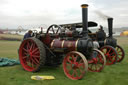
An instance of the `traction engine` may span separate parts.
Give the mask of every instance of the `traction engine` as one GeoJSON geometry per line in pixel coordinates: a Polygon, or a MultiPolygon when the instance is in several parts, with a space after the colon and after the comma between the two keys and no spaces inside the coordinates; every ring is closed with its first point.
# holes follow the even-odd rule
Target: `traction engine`
{"type": "Polygon", "coordinates": [[[96,72],[100,72],[103,68],[106,63],[106,60],[104,54],[100,51],[96,49],[93,49],[93,44],[92,40],[88,35],[88,30],[87,32],[88,24],[88,20],[87,11],[88,5],[86,4],[84,4],[80,7],[82,7],[82,20],[83,28],[81,33],[75,32],[63,32],[62,27],[58,25],[54,24],[52,25],[48,28],[46,33],[45,34],[42,30],[40,33],[35,33],[35,36],[32,37],[24,40],[21,44],[19,50],[19,56],[20,62],[22,66],[26,71],[35,72],[39,71],[43,66],[55,66],[55,67],[60,65],[63,64],[63,69],[66,76],[71,79],[76,80],[81,79],[87,71],[88,70],[96,72]]]}
{"type": "Polygon", "coordinates": [[[108,33],[109,33],[108,37],[106,37],[106,33],[104,32],[103,28],[99,28],[101,29],[97,32],[95,33],[89,33],[89,35],[93,40],[97,40],[100,46],[100,48],[99,48],[104,54],[106,58],[106,65],[111,65],[116,63],[117,62],[121,62],[124,58],[125,54],[123,48],[121,46],[117,45],[117,38],[116,40],[113,36],[113,18],[108,18],[108,33]]]}
{"type": "Polygon", "coordinates": [[[106,63],[107,65],[111,65],[116,63],[117,62],[121,62],[123,59],[125,55],[123,48],[117,44],[117,38],[116,40],[113,36],[113,18],[108,18],[108,32],[109,34],[107,38],[106,35],[102,30],[100,33],[100,31],[96,33],[97,35],[97,39],[99,43],[100,47],[100,49],[104,54],[106,57],[107,62],[106,63]]]}

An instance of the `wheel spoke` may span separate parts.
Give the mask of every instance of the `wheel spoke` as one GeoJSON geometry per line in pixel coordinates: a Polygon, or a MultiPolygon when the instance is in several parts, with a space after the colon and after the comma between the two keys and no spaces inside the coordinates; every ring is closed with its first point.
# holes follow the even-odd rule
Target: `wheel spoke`
{"type": "Polygon", "coordinates": [[[78,56],[74,57],[76,56],[72,55],[72,58],[75,63],[76,61],[78,56]]]}
{"type": "Polygon", "coordinates": [[[39,49],[37,48],[35,48],[32,52],[32,54],[38,54],[39,53],[39,49]]]}
{"type": "Polygon", "coordinates": [[[34,53],[38,51],[38,48],[36,48],[31,52],[34,53]]]}
{"type": "Polygon", "coordinates": [[[110,50],[106,53],[109,54],[112,49],[108,49],[110,50]]]}
{"type": "Polygon", "coordinates": [[[72,64],[67,64],[65,65],[70,67],[70,69],[68,69],[68,72],[72,70],[72,64]]]}
{"type": "Polygon", "coordinates": [[[74,69],[72,74],[73,78],[75,74],[74,69]]]}
{"type": "Polygon", "coordinates": [[[27,44],[27,48],[29,51],[30,47],[30,44],[28,40],[27,44]]]}
{"type": "Polygon", "coordinates": [[[75,72],[76,77],[78,77],[78,73],[76,69],[74,69],[74,74],[75,72]]]}
{"type": "Polygon", "coordinates": [[[121,54],[117,54],[121,56],[123,55],[121,54]]]}
{"type": "Polygon", "coordinates": [[[80,68],[79,69],[82,74],[85,72],[85,71],[80,68]]]}
{"type": "Polygon", "coordinates": [[[53,34],[55,34],[54,28],[52,27],[53,34]]]}
{"type": "Polygon", "coordinates": [[[102,51],[106,56],[107,52],[107,49],[105,50],[106,49],[102,49],[102,51]]]}
{"type": "Polygon", "coordinates": [[[36,58],[40,58],[40,56],[38,55],[33,55],[35,54],[31,55],[36,58]]]}
{"type": "Polygon", "coordinates": [[[31,60],[29,56],[26,60],[27,64],[29,62],[31,62],[31,60]]]}
{"type": "Polygon", "coordinates": [[[22,49],[26,52],[28,52],[28,50],[24,48],[22,49]]]}
{"type": "Polygon", "coordinates": [[[99,68],[100,68],[104,65],[102,64],[98,63],[97,66],[99,68]]]}
{"type": "Polygon", "coordinates": [[[70,58],[70,56],[68,56],[67,61],[71,64],[73,64],[73,62],[70,58]]]}
{"type": "Polygon", "coordinates": [[[39,64],[40,63],[38,59],[34,57],[33,57],[35,61],[39,64]]]}
{"type": "Polygon", "coordinates": [[[76,69],[74,69],[72,75],[74,78],[75,74],[77,78],[78,76],[76,69]]]}
{"type": "Polygon", "coordinates": [[[31,59],[33,63],[38,65],[40,63],[35,62],[35,61],[32,57],[31,59]]]}
{"type": "Polygon", "coordinates": [[[111,52],[113,53],[110,53],[110,55],[115,54],[115,52],[111,52]]]}
{"type": "Polygon", "coordinates": [[[35,49],[35,43],[33,43],[32,51],[33,50],[35,49]]]}
{"type": "Polygon", "coordinates": [[[113,62],[112,58],[110,57],[109,56],[109,61],[113,62]]]}
{"type": "Polygon", "coordinates": [[[120,48],[117,48],[117,52],[119,49],[120,48]]]}
{"type": "Polygon", "coordinates": [[[79,62],[80,63],[84,62],[83,61],[82,58],[79,62]]]}
{"type": "Polygon", "coordinates": [[[84,63],[80,63],[79,62],[78,67],[82,67],[80,66],[84,67],[84,63]]]}
{"type": "Polygon", "coordinates": [[[28,51],[27,54],[25,51],[24,54],[26,56],[28,55],[28,51]]]}
{"type": "Polygon", "coordinates": [[[117,59],[118,60],[122,59],[118,56],[117,59]]]}
{"type": "Polygon", "coordinates": [[[97,56],[99,62],[103,63],[104,62],[100,54],[98,58],[97,56]]]}
{"type": "Polygon", "coordinates": [[[58,33],[59,29],[59,27],[56,32],[56,35],[58,33]]]}
{"type": "Polygon", "coordinates": [[[30,47],[30,51],[31,49],[32,51],[33,43],[31,43],[30,47]]]}
{"type": "Polygon", "coordinates": [[[25,59],[29,57],[28,56],[24,56],[21,58],[25,59]]]}
{"type": "Polygon", "coordinates": [[[93,65],[92,63],[88,65],[90,66],[89,67],[92,69],[93,65]]]}
{"type": "Polygon", "coordinates": [[[120,51],[117,51],[118,53],[122,53],[121,49],[120,51]]]}

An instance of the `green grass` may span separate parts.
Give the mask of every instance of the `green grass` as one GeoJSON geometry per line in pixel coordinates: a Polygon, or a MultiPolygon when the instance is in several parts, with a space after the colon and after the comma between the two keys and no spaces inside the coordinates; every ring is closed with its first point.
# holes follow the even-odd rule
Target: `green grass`
{"type": "MultiPolygon", "coordinates": [[[[12,66],[8,67],[0,67],[0,85],[127,85],[128,83],[128,49],[128,37],[119,37],[118,39],[118,43],[124,48],[125,52],[126,55],[124,60],[120,63],[118,63],[114,65],[109,66],[105,66],[104,70],[101,72],[100,73],[90,72],[87,73],[82,80],[75,80],[77,81],[71,80],[65,76],[62,66],[58,67],[59,68],[48,67],[42,68],[40,72],[36,73],[33,73],[25,71],[22,69],[21,65],[12,66]],[[33,75],[51,75],[55,76],[56,79],[54,80],[49,80],[39,81],[31,80],[31,78],[29,78],[33,75]]],[[[19,59],[18,58],[17,50],[20,44],[20,42],[16,41],[0,41],[0,57],[6,57],[15,59],[19,59]]]]}

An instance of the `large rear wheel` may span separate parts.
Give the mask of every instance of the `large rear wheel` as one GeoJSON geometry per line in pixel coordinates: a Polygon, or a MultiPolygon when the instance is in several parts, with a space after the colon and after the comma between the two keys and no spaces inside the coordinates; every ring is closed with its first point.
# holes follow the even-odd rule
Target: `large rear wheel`
{"type": "Polygon", "coordinates": [[[39,71],[41,67],[45,64],[46,54],[45,49],[42,42],[39,40],[35,38],[27,38],[29,39],[25,39],[21,44],[19,50],[19,59],[22,66],[26,71],[34,72],[39,71]]]}
{"type": "Polygon", "coordinates": [[[86,59],[84,55],[79,52],[73,51],[71,52],[69,52],[65,57],[63,61],[63,69],[66,76],[71,79],[74,80],[82,79],[85,73],[87,72],[88,68],[88,64],[86,59]]]}

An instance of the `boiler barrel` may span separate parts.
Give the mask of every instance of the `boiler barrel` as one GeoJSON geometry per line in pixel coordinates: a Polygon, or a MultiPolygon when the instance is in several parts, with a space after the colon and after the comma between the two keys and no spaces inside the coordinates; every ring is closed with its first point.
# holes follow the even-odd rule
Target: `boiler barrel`
{"type": "Polygon", "coordinates": [[[63,48],[61,49],[66,48],[67,50],[68,51],[76,51],[77,49],[78,38],[77,40],[68,41],[70,40],[64,40],[54,39],[51,43],[51,48],[55,49],[60,48],[60,49],[63,48]]]}

